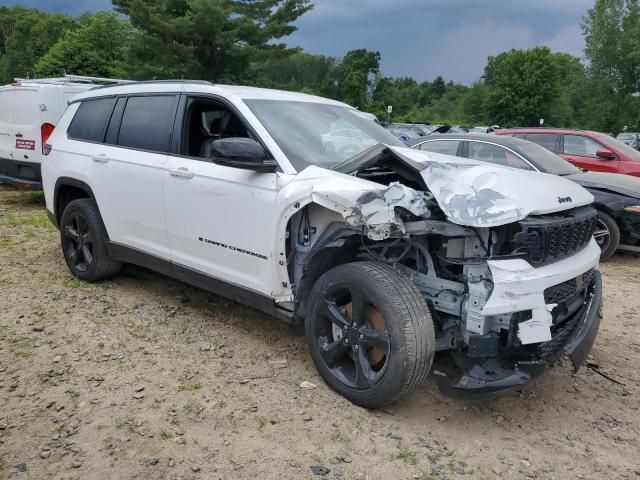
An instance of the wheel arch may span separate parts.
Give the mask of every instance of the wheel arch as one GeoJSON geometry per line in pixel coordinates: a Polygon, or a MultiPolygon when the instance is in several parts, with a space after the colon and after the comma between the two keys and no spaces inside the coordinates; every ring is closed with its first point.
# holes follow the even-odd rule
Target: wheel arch
{"type": "Polygon", "coordinates": [[[54,189],[54,201],[53,206],[54,210],[53,214],[57,225],[59,226],[64,210],[69,203],[74,200],[86,198],[94,200],[98,209],[98,213],[108,238],[108,232],[100,214],[99,207],[92,189],[86,182],[70,177],[60,177],[56,182],[54,189]]]}

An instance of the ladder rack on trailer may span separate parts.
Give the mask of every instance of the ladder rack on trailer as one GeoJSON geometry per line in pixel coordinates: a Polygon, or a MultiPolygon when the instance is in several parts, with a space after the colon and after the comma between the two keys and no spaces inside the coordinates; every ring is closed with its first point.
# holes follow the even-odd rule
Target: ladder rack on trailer
{"type": "Polygon", "coordinates": [[[132,80],[119,79],[115,79],[100,77],[69,75],[65,74],[63,77],[45,78],[34,79],[26,78],[14,78],[15,82],[19,84],[50,84],[54,85],[77,84],[97,84],[95,85],[104,84],[119,84],[132,83],[132,80]]]}

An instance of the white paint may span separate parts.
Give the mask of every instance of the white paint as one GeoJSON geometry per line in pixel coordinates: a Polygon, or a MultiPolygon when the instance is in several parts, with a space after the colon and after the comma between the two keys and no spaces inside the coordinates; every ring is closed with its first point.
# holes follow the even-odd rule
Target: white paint
{"type": "Polygon", "coordinates": [[[525,332],[521,339],[525,343],[532,343],[545,340],[535,340],[539,338],[547,338],[545,332],[549,330],[552,324],[552,317],[548,307],[545,303],[544,292],[547,288],[575,278],[589,270],[598,266],[601,250],[593,238],[587,247],[571,257],[540,268],[534,268],[529,263],[521,259],[487,261],[493,277],[494,288],[482,311],[483,316],[493,316],[520,311],[531,310],[532,317],[525,327],[525,332]]]}

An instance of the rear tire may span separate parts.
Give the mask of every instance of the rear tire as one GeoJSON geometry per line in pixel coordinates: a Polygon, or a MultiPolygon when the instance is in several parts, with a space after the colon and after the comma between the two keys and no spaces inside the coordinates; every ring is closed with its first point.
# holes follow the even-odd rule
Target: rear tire
{"type": "Polygon", "coordinates": [[[110,258],[107,249],[108,237],[96,204],[94,200],[85,198],[72,201],[66,207],[62,215],[60,223],[61,242],[63,253],[69,269],[74,276],[88,282],[94,282],[112,278],[121,270],[122,264],[110,258]]]}
{"type": "Polygon", "coordinates": [[[620,244],[621,235],[619,227],[613,218],[605,212],[599,210],[597,211],[598,219],[594,236],[602,251],[600,258],[601,261],[607,261],[616,251],[620,244]]]}
{"type": "Polygon", "coordinates": [[[330,270],[320,277],[312,289],[305,326],[305,334],[312,358],[322,377],[329,386],[355,404],[369,408],[381,408],[396,402],[410,393],[426,378],[431,368],[435,352],[435,332],[429,309],[425,299],[410,279],[385,264],[373,262],[360,262],[341,265],[330,270]]]}

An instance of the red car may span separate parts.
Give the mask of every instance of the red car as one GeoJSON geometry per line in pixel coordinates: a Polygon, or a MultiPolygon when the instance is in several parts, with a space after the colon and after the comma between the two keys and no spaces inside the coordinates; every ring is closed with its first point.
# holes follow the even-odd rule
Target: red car
{"type": "Polygon", "coordinates": [[[640,152],[626,144],[606,134],[591,131],[562,129],[532,128],[498,129],[495,134],[519,137],[538,144],[548,149],[581,168],[592,171],[620,173],[640,177],[640,152]]]}

